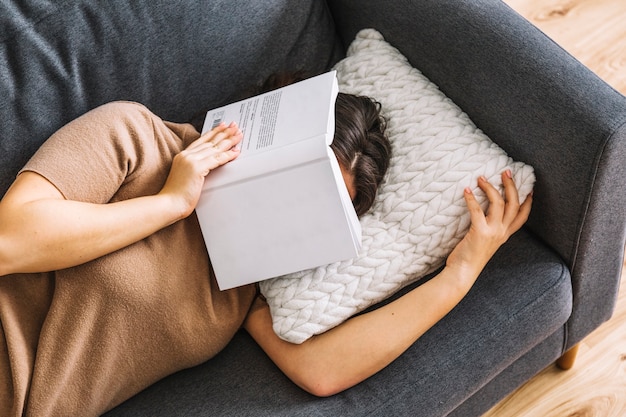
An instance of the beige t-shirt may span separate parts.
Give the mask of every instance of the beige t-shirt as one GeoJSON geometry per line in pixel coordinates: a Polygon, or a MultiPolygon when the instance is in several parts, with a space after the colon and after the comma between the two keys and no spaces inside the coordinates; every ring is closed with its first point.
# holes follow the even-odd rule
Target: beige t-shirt
{"type": "MultiPolygon", "coordinates": [[[[26,415],[95,415],[113,407],[168,374],[204,362],[222,349],[241,326],[255,294],[254,285],[221,292],[217,286],[195,214],[125,248],[80,266],[47,274],[0,276],[0,394],[0,415],[20,415],[24,404],[28,404],[26,415]]],[[[199,133],[190,125],[164,122],[140,104],[117,102],[99,107],[65,126],[46,142],[24,168],[48,179],[68,199],[103,204],[157,193],[165,182],[173,156],[198,137],[199,133]]]]}

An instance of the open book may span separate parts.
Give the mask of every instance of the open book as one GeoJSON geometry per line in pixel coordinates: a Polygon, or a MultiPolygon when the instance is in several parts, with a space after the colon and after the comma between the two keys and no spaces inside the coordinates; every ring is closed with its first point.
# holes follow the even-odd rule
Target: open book
{"type": "Polygon", "coordinates": [[[336,73],[332,71],[261,95],[209,111],[205,119],[203,133],[222,122],[236,121],[243,133],[240,156],[235,160],[212,171],[206,178],[202,194],[196,211],[219,286],[223,290],[355,257],[361,245],[361,229],[334,153],[329,146],[333,141],[335,121],[335,102],[338,92],[336,73]]]}

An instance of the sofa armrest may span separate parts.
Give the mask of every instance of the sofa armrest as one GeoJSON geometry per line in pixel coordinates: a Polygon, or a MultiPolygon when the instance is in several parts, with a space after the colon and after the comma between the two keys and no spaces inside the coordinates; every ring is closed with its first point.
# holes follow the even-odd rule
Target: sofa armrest
{"type": "Polygon", "coordinates": [[[355,2],[347,0],[328,0],[345,46],[351,41],[358,30],[367,27],[375,28],[466,112],[479,127],[514,158],[534,165],[537,177],[533,210],[527,227],[557,251],[571,269],[574,294],[574,311],[568,326],[568,347],[577,342],[612,315],[620,279],[626,231],[626,109],[626,98],[614,90],[523,18],[499,0],[479,0],[468,2],[452,0],[428,0],[417,2],[398,0],[382,2],[371,0],[355,2]]]}

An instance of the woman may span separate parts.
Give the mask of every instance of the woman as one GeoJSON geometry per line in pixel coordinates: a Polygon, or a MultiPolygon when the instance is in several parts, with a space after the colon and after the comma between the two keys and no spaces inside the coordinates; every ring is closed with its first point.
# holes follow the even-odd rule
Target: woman
{"type": "MultiPolygon", "coordinates": [[[[472,222],[470,230],[450,256],[444,269],[434,278],[386,306],[354,318],[297,346],[283,341],[273,333],[269,309],[252,285],[221,292],[217,289],[194,212],[206,174],[236,158],[242,134],[235,124],[221,125],[201,136],[191,125],[164,122],[142,106],[132,103],[113,103],[97,108],[67,125],[52,136],[22,170],[0,204],[0,416],[99,415],[170,373],[204,362],[221,350],[242,325],[291,380],[306,390],[318,396],[330,395],[356,384],[389,364],[464,297],[491,256],[527,220],[532,200],[520,204],[509,172],[503,173],[505,198],[483,178],[477,185],[487,194],[491,205],[485,216],[468,187],[465,195],[472,222]]],[[[388,164],[390,150],[376,105],[368,99],[342,95],[338,98],[335,149],[350,193],[360,214],[368,210],[388,164]]]]}

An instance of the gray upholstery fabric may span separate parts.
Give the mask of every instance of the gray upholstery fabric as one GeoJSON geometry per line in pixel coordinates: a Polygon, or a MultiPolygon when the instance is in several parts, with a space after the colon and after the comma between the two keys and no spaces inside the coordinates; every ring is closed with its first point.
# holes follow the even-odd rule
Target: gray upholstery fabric
{"type": "Polygon", "coordinates": [[[17,172],[45,139],[59,127],[90,109],[112,100],[129,100],[141,102],[167,121],[186,121],[201,109],[221,104],[275,72],[307,68],[312,73],[324,71],[337,59],[341,51],[336,38],[333,23],[323,2],[310,0],[291,8],[289,0],[252,1],[241,4],[226,0],[172,2],[163,0],[106,2],[91,0],[62,1],[24,0],[0,3],[0,118],[3,122],[0,139],[0,196],[4,193],[17,172]]]}
{"type": "MultiPolygon", "coordinates": [[[[571,290],[569,273],[558,257],[525,231],[516,235],[498,252],[466,299],[450,314],[386,369],[357,386],[341,394],[328,398],[316,398],[307,394],[288,381],[246,334],[242,333],[216,358],[199,367],[179,373],[163,380],[109,413],[107,417],[132,416],[283,416],[287,417],[306,416],[441,416],[453,410],[539,342],[557,332],[561,337],[550,337],[548,363],[559,356],[564,342],[563,325],[571,313],[571,290]]],[[[545,367],[546,356],[525,363],[526,372],[533,374],[545,367]]],[[[480,404],[490,405],[500,397],[481,397],[480,404]]]]}
{"type": "Polygon", "coordinates": [[[185,122],[201,109],[227,102],[272,72],[305,69],[314,74],[327,69],[343,55],[341,41],[346,46],[360,28],[375,27],[471,116],[478,126],[515,158],[534,165],[537,175],[535,202],[529,225],[498,252],[466,299],[457,308],[386,369],[356,387],[332,398],[318,399],[303,392],[285,378],[243,331],[222,354],[201,366],[172,375],[110,412],[108,416],[404,416],[477,416],[611,316],[617,291],[626,231],[626,127],[626,99],[614,91],[499,0],[386,0],[327,0],[306,0],[190,1],[132,0],[109,2],[93,0],[18,0],[0,2],[0,196],[4,193],[19,168],[55,129],[86,111],[107,101],[122,99],[139,101],[166,119],[185,122]]]}
{"type": "Polygon", "coordinates": [[[558,252],[572,270],[576,300],[573,316],[568,325],[568,347],[575,343],[608,318],[613,310],[624,251],[626,220],[624,203],[626,197],[626,100],[533,26],[500,1],[484,0],[461,2],[454,0],[427,0],[418,2],[365,0],[357,3],[346,0],[334,0],[329,2],[344,42],[349,42],[360,28],[374,26],[416,66],[467,112],[474,122],[513,157],[532,164],[537,175],[534,204],[528,227],[558,252]]]}
{"type": "Polygon", "coordinates": [[[481,416],[493,406],[497,404],[497,399],[503,398],[507,395],[514,389],[522,385],[536,374],[536,369],[541,368],[543,362],[546,357],[555,357],[560,355],[561,349],[560,345],[565,336],[565,329],[561,328],[556,332],[506,368],[485,386],[483,387],[447,416],[448,417],[454,417],[481,416]]]}

